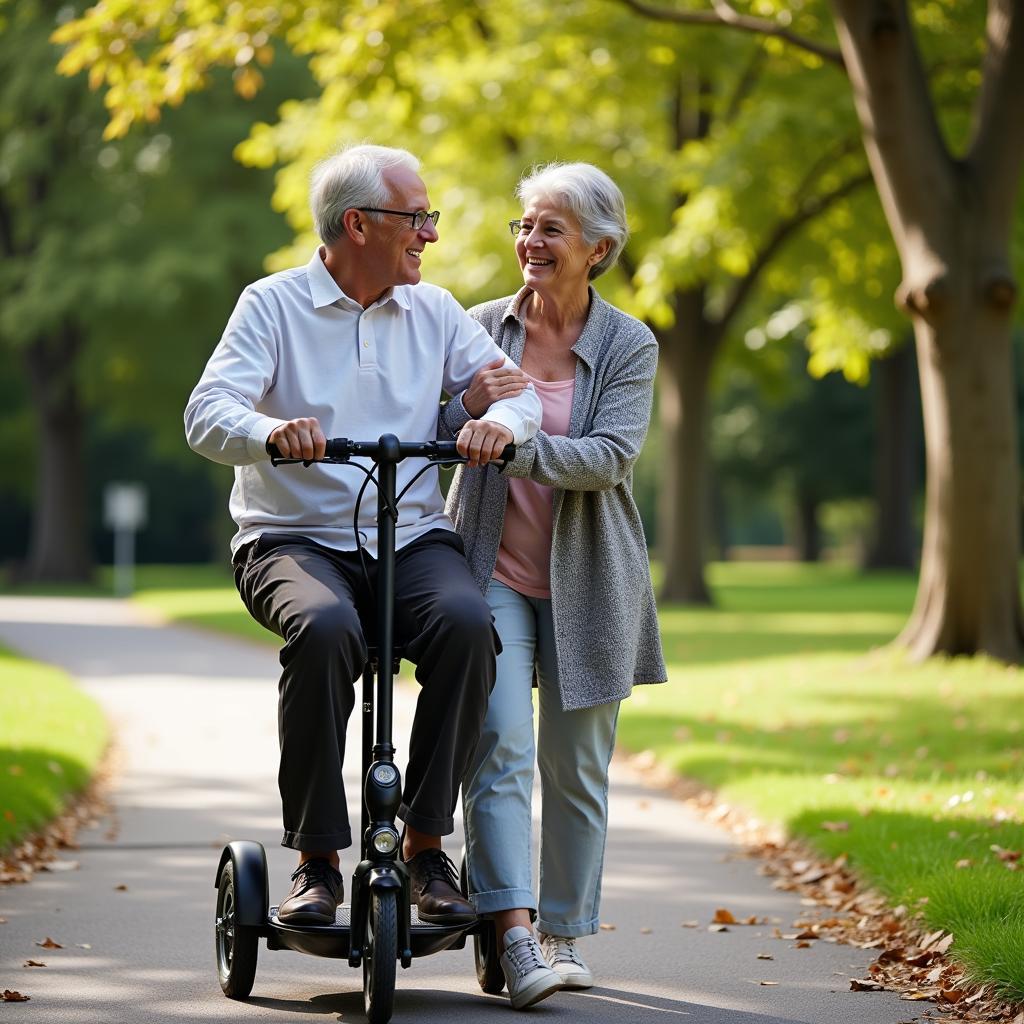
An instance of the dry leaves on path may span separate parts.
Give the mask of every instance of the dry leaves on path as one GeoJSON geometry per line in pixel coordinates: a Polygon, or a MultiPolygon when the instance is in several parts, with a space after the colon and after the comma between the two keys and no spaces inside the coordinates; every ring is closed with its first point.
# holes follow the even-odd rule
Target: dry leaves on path
{"type": "Polygon", "coordinates": [[[4,989],[2,995],[2,1002],[22,1002],[29,1001],[30,997],[14,990],[4,989]]]}

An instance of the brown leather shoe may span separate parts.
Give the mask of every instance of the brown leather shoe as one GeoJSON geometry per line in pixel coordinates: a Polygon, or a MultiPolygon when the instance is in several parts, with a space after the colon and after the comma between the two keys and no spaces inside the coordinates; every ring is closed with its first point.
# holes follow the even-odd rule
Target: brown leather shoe
{"type": "Polygon", "coordinates": [[[473,923],[477,917],[475,908],[459,891],[455,866],[441,849],[425,849],[406,862],[410,877],[412,898],[417,904],[419,920],[435,923],[456,925],[473,923]]]}
{"type": "Polygon", "coordinates": [[[343,902],[344,886],[342,875],[325,859],[315,858],[302,863],[291,876],[292,886],[288,896],[280,903],[277,916],[282,922],[292,924],[331,924],[335,923],[337,907],[343,902]]]}

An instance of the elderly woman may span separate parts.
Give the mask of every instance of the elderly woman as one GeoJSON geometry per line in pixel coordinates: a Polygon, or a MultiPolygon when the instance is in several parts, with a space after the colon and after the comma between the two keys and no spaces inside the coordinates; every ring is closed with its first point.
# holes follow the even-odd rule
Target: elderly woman
{"type": "Polygon", "coordinates": [[[523,372],[494,366],[479,372],[469,387],[442,410],[442,428],[452,434],[493,401],[517,394],[531,381],[543,404],[542,428],[501,474],[496,468],[459,469],[449,495],[448,510],[464,540],[470,568],[489,601],[503,648],[481,738],[463,782],[471,897],[479,914],[493,916],[512,1007],[525,1007],[561,988],[588,988],[594,983],[575,941],[598,930],[602,866],[606,835],[608,771],[620,702],[636,684],[666,680],[642,523],[631,493],[631,471],[648,431],[657,358],[657,343],[648,327],[601,299],[589,282],[614,265],[628,235],[622,192],[606,174],[590,164],[549,164],[526,177],[517,188],[523,216],[510,224],[525,285],[515,294],[470,310],[523,372]],[[531,798],[535,756],[542,782],[539,906],[531,880],[531,798]],[[539,729],[535,748],[532,694],[534,680],[538,689],[539,729]],[[530,927],[536,918],[540,943],[530,927]]]}

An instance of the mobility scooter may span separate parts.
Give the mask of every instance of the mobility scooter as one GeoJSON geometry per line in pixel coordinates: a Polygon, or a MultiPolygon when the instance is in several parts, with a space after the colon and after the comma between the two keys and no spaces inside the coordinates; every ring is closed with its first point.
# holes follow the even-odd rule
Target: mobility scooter
{"type": "MultiPolygon", "coordinates": [[[[465,461],[452,442],[402,442],[389,433],[372,442],[328,439],[323,463],[350,465],[367,474],[356,500],[354,525],[358,523],[359,507],[367,483],[377,484],[378,562],[375,638],[362,679],[362,777],[361,858],[353,874],[350,904],[339,907],[334,925],[286,924],[277,917],[277,906],[270,906],[266,852],[260,843],[242,840],[230,843],[222,852],[216,876],[215,951],[220,984],[227,997],[247,999],[254,983],[259,939],[265,939],[268,950],[288,949],[319,956],[347,959],[350,966],[363,969],[364,1008],[370,1024],[387,1024],[393,1012],[397,962],[408,969],[413,958],[465,946],[467,934],[473,936],[478,980],[484,992],[499,994],[504,986],[492,921],[482,919],[472,924],[448,926],[420,921],[411,903],[409,876],[399,857],[400,838],[394,822],[403,789],[392,746],[392,686],[402,653],[393,636],[395,560],[395,529],[402,492],[396,495],[397,463],[410,457],[428,460],[417,476],[436,465],[451,465],[465,461]],[[373,469],[349,460],[354,457],[372,461],[373,469]]],[[[272,450],[273,465],[300,463],[301,459],[282,459],[272,450]]],[[[515,456],[511,444],[502,454],[505,462],[515,456]]],[[[467,866],[463,857],[462,884],[466,892],[467,866]]]]}

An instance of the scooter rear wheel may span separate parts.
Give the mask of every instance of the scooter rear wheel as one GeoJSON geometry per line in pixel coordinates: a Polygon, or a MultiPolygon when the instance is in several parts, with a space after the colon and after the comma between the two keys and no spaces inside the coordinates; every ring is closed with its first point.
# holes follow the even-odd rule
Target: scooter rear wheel
{"type": "Polygon", "coordinates": [[[233,861],[229,858],[225,862],[220,875],[216,908],[215,947],[219,981],[224,992],[229,998],[246,999],[252,990],[256,971],[259,936],[256,929],[238,924],[236,918],[237,907],[240,901],[233,861]]]}
{"type": "MultiPolygon", "coordinates": [[[[505,978],[500,962],[496,936],[493,921],[481,919],[473,935],[473,945],[475,966],[478,983],[485,994],[500,994],[505,988],[505,978]]],[[[460,872],[460,885],[463,897],[469,897],[468,876],[468,858],[464,848],[460,872]]]]}
{"type": "Polygon", "coordinates": [[[398,893],[394,890],[371,891],[363,959],[363,975],[364,1009],[370,1024],[387,1024],[393,1013],[398,945],[398,893]]]}

